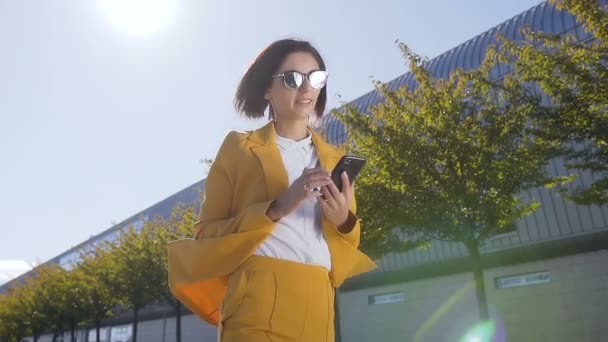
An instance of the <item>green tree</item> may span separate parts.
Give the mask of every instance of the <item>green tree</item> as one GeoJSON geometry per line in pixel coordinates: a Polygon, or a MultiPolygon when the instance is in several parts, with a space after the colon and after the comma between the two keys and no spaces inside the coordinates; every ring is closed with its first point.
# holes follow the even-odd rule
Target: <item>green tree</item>
{"type": "Polygon", "coordinates": [[[375,257],[387,252],[404,250],[414,245],[423,246],[434,240],[461,242],[466,246],[470,257],[481,319],[489,319],[479,247],[490,237],[512,230],[516,221],[536,210],[541,204],[524,199],[521,195],[526,189],[553,185],[555,181],[545,170],[546,165],[556,152],[553,144],[541,139],[535,139],[529,129],[535,125],[532,114],[542,110],[539,98],[508,76],[499,83],[490,80],[489,71],[496,61],[488,58],[478,70],[467,72],[458,69],[447,80],[434,78],[424,67],[423,60],[404,45],[399,44],[417,83],[417,87],[392,90],[386,84],[376,83],[385,100],[372,108],[370,116],[348,106],[336,114],[346,125],[348,133],[347,147],[351,152],[367,157],[368,165],[357,180],[359,209],[364,220],[362,235],[362,248],[375,257]]]}
{"type": "Polygon", "coordinates": [[[34,336],[38,335],[39,329],[53,333],[53,341],[56,341],[64,329],[65,325],[64,312],[65,294],[66,288],[63,284],[63,278],[65,274],[65,270],[58,265],[52,264],[45,264],[35,268],[33,277],[28,279],[27,283],[19,288],[22,291],[31,291],[31,295],[25,297],[30,301],[23,306],[26,307],[34,307],[33,313],[35,318],[29,321],[32,325],[34,336]],[[42,327],[37,324],[44,324],[42,327]]]}
{"type": "Polygon", "coordinates": [[[63,272],[59,280],[61,288],[62,298],[63,302],[57,303],[62,308],[64,325],[70,332],[70,342],[76,342],[75,331],[78,326],[86,322],[91,314],[91,308],[89,299],[91,290],[90,278],[78,268],[72,270],[63,272]]]}
{"type": "MultiPolygon", "coordinates": [[[[5,298],[5,302],[0,311],[0,324],[9,335],[4,334],[3,338],[10,341],[19,341],[26,336],[32,336],[35,342],[45,332],[51,330],[54,324],[58,319],[58,304],[54,301],[59,297],[55,296],[50,297],[46,296],[48,289],[52,287],[55,283],[49,281],[57,271],[57,266],[52,266],[43,265],[35,268],[32,273],[28,275],[24,282],[11,288],[5,298]]],[[[4,330],[0,327],[0,331],[4,330]]]]}
{"type": "Polygon", "coordinates": [[[150,236],[154,242],[150,244],[151,248],[152,267],[157,269],[151,273],[161,276],[155,282],[158,293],[157,297],[173,308],[176,316],[176,341],[181,342],[181,321],[183,306],[179,300],[177,300],[170,290],[168,282],[168,259],[167,246],[168,242],[186,237],[191,237],[192,233],[192,227],[197,219],[194,206],[192,205],[187,206],[181,205],[177,205],[173,210],[169,218],[164,218],[157,217],[152,221],[148,222],[146,228],[153,232],[150,236]]]}
{"type": "Polygon", "coordinates": [[[8,322],[10,312],[8,311],[9,305],[9,300],[7,296],[0,294],[0,342],[6,342],[9,338],[9,320],[8,322]]]}
{"type": "Polygon", "coordinates": [[[33,337],[34,342],[38,341],[39,337],[47,330],[48,326],[47,318],[45,315],[45,302],[38,300],[37,295],[38,295],[42,285],[38,275],[33,275],[25,280],[24,284],[19,287],[19,297],[18,301],[20,304],[19,310],[21,311],[20,315],[22,315],[25,323],[28,325],[28,334],[33,337]]]}
{"type": "MultiPolygon", "coordinates": [[[[36,293],[36,300],[39,300],[44,314],[50,324],[50,329],[53,334],[53,342],[55,341],[67,331],[72,331],[78,322],[79,310],[79,300],[77,296],[78,289],[74,284],[71,273],[67,271],[59,265],[47,265],[44,270],[40,272],[37,278],[36,293]]],[[[73,332],[71,335],[71,341],[75,342],[73,332]]]]}
{"type": "Polygon", "coordinates": [[[8,325],[7,320],[9,311],[8,310],[8,299],[6,295],[0,294],[0,342],[5,342],[8,338],[8,325]]]}
{"type": "MultiPolygon", "coordinates": [[[[113,273],[121,276],[122,280],[117,278],[116,282],[120,287],[120,292],[125,294],[129,305],[134,308],[140,308],[150,303],[166,304],[172,307],[176,315],[176,342],[181,341],[181,320],[183,308],[183,304],[173,296],[169,289],[168,282],[168,256],[166,248],[167,242],[192,235],[191,228],[197,218],[195,213],[194,206],[177,205],[168,218],[156,217],[149,221],[145,222],[140,231],[131,228],[124,232],[111,253],[119,258],[114,259],[118,267],[117,271],[113,273]],[[145,292],[145,296],[141,296],[141,292],[145,292]],[[125,269],[130,266],[129,270],[125,269]]],[[[134,324],[134,338],[136,338],[135,331],[136,324],[134,324]]]]}
{"type": "Polygon", "coordinates": [[[0,341],[7,342],[20,341],[30,333],[27,317],[28,308],[24,306],[26,293],[20,287],[15,287],[10,289],[6,295],[0,296],[0,341]]]}
{"type": "Polygon", "coordinates": [[[100,333],[101,323],[104,319],[112,317],[113,313],[112,309],[116,307],[120,304],[119,300],[113,294],[116,290],[116,279],[118,276],[115,265],[113,265],[108,251],[102,247],[98,246],[88,253],[82,255],[82,260],[78,267],[78,271],[83,273],[83,277],[87,284],[87,289],[83,295],[87,308],[86,321],[94,324],[96,331],[96,341],[100,341],[100,333]]]}
{"type": "Polygon", "coordinates": [[[153,266],[155,262],[152,253],[154,240],[152,237],[154,232],[144,226],[140,231],[131,226],[123,230],[115,243],[108,244],[109,250],[109,257],[113,266],[114,279],[117,290],[115,294],[121,304],[133,310],[133,342],[137,342],[137,331],[139,310],[145,306],[154,303],[158,298],[157,281],[163,276],[158,273],[158,268],[153,266]]]}
{"type": "Polygon", "coordinates": [[[538,84],[551,100],[548,110],[539,112],[540,126],[537,135],[563,143],[562,155],[566,158],[568,168],[574,171],[586,171],[594,176],[589,184],[577,186],[572,192],[563,187],[559,191],[567,198],[579,204],[590,205],[608,205],[608,29],[608,12],[601,7],[598,0],[549,0],[560,10],[566,10],[574,14],[576,18],[591,35],[592,41],[578,42],[572,34],[564,35],[552,35],[539,32],[524,31],[525,40],[521,45],[503,38],[498,53],[503,62],[513,64],[515,71],[515,75],[522,84],[531,83],[538,84]]]}

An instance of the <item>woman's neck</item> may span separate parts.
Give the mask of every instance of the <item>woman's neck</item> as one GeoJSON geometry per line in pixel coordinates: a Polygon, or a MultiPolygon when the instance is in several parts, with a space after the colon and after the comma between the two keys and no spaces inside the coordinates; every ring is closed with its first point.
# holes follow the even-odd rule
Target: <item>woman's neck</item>
{"type": "Polygon", "coordinates": [[[303,120],[283,120],[278,121],[274,121],[275,130],[278,135],[282,137],[290,139],[296,141],[302,140],[308,136],[308,126],[307,121],[303,120]]]}

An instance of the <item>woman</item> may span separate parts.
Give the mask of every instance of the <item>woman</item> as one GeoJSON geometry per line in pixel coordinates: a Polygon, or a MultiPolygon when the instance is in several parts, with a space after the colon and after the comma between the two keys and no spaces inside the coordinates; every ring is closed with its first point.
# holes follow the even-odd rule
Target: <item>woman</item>
{"type": "Polygon", "coordinates": [[[194,226],[194,238],[175,241],[169,244],[169,282],[173,293],[198,316],[219,327],[219,341],[334,341],[334,288],[339,287],[346,278],[371,270],[377,266],[359,250],[360,226],[357,216],[353,189],[346,174],[342,175],[343,189],[338,189],[328,176],[344,153],[326,142],[308,126],[311,114],[321,118],[327,100],[325,63],[316,49],[308,42],[288,39],[274,42],[257,57],[240,82],[235,98],[235,109],[248,118],[262,118],[268,109],[270,122],[254,132],[232,132],[227,135],[208,174],[199,220],[194,226]]]}

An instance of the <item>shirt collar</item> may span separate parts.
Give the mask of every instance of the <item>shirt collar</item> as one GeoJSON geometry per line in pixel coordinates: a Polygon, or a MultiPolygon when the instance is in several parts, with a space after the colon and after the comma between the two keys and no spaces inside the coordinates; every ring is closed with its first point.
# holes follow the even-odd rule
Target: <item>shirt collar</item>
{"type": "Polygon", "coordinates": [[[282,137],[276,134],[276,138],[277,144],[281,148],[290,150],[296,148],[300,148],[308,152],[313,146],[312,135],[309,131],[307,137],[298,141],[293,140],[288,138],[282,137]]]}

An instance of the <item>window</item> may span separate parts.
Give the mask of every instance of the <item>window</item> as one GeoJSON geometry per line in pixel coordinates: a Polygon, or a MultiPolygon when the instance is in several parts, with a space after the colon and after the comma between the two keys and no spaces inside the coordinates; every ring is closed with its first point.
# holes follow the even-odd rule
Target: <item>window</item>
{"type": "Polygon", "coordinates": [[[126,325],[124,326],[120,326],[112,327],[111,330],[111,335],[110,342],[128,342],[131,340],[132,334],[132,326],[130,325],[126,325]]]}
{"type": "Polygon", "coordinates": [[[114,231],[103,237],[103,241],[106,241],[110,243],[114,243],[119,237],[120,235],[120,231],[118,230],[114,230],[114,231]]]}
{"type": "Polygon", "coordinates": [[[516,237],[518,233],[515,225],[513,228],[508,229],[503,232],[492,235],[489,238],[488,236],[488,241],[494,240],[498,240],[502,238],[516,237]]]}
{"type": "Polygon", "coordinates": [[[72,270],[78,263],[81,259],[80,254],[81,253],[80,249],[76,250],[75,250],[68,254],[60,258],[59,263],[59,265],[63,268],[68,271],[72,270]]]}
{"type": "Polygon", "coordinates": [[[145,222],[149,221],[149,215],[141,215],[140,217],[130,224],[133,226],[135,230],[139,232],[143,227],[145,223],[145,222]]]}
{"type": "Polygon", "coordinates": [[[495,278],[495,284],[496,288],[501,289],[514,287],[525,286],[551,282],[550,273],[546,271],[544,272],[538,272],[512,276],[501,277],[495,278]]]}
{"type": "Polygon", "coordinates": [[[96,330],[95,328],[88,331],[88,337],[87,341],[89,342],[107,342],[107,332],[108,328],[100,328],[100,337],[99,341],[96,340],[96,330]]]}

